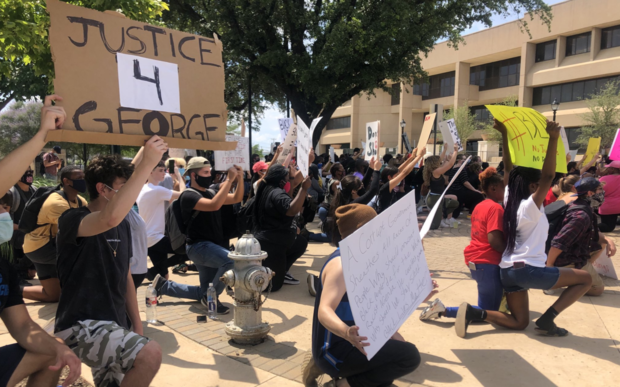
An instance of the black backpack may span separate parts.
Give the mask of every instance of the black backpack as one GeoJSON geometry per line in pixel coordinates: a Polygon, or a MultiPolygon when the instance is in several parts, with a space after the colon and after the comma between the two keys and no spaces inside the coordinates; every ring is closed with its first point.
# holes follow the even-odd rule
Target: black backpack
{"type": "Polygon", "coordinates": [[[562,201],[556,201],[545,207],[545,214],[547,217],[549,224],[549,232],[545,247],[545,252],[548,254],[551,247],[551,243],[554,237],[561,231],[564,220],[569,211],[582,210],[588,212],[588,206],[576,204],[567,204],[562,201]]]}
{"type": "Polygon", "coordinates": [[[240,208],[237,213],[236,222],[237,227],[237,232],[243,235],[248,231],[252,232],[254,223],[253,218],[255,205],[255,201],[256,195],[246,201],[245,205],[240,208]]]}
{"type": "MultiPolygon", "coordinates": [[[[174,200],[170,206],[166,209],[165,216],[165,235],[170,239],[171,246],[176,254],[186,254],[186,246],[187,232],[192,222],[198,215],[200,211],[196,210],[193,212],[191,218],[185,222],[183,220],[179,198],[179,199],[174,200]]],[[[185,192],[192,188],[188,188],[185,192]]]]}
{"type": "MultiPolygon", "coordinates": [[[[41,209],[44,203],[51,194],[55,192],[59,194],[71,205],[60,185],[53,187],[41,187],[37,189],[28,201],[22,213],[18,226],[19,230],[26,234],[32,232],[38,228],[47,225],[45,224],[38,224],[38,217],[41,209]]],[[[81,207],[82,203],[80,199],[78,199],[78,206],[81,207]]]]}

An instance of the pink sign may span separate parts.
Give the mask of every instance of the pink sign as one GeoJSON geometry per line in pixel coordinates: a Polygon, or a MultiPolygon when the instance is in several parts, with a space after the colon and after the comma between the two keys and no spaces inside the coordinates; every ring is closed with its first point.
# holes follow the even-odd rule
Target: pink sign
{"type": "Polygon", "coordinates": [[[620,133],[620,129],[618,129],[611,147],[610,152],[609,158],[612,160],[620,160],[620,141],[618,141],[618,133],[620,133]]]}

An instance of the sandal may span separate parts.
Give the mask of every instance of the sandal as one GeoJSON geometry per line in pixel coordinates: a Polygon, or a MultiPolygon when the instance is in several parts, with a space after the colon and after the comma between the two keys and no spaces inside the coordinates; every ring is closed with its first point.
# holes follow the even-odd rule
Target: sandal
{"type": "Polygon", "coordinates": [[[188,269],[188,266],[184,263],[178,265],[171,271],[175,274],[182,274],[187,273],[188,269]]]}
{"type": "Polygon", "coordinates": [[[537,327],[535,329],[536,332],[543,335],[551,337],[560,337],[567,336],[569,332],[566,329],[558,327],[555,324],[551,329],[547,330],[537,327]]]}

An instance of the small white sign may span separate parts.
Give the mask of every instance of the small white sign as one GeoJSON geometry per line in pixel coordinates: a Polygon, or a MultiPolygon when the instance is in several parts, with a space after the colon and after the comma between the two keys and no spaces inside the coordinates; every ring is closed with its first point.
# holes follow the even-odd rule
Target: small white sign
{"type": "Polygon", "coordinates": [[[413,191],[392,205],[371,221],[340,242],[341,258],[348,297],[355,323],[359,328],[359,335],[368,337],[369,346],[365,348],[369,361],[402,325],[430,293],[433,287],[418,229],[415,198],[415,192],[413,191]]]}
{"type": "Polygon", "coordinates": [[[602,253],[600,257],[593,262],[593,266],[599,275],[605,276],[613,279],[618,280],[618,277],[611,259],[606,253],[602,253]]]}
{"type": "Polygon", "coordinates": [[[448,152],[453,152],[454,145],[457,144],[459,152],[463,150],[462,144],[456,127],[454,119],[450,119],[439,123],[439,127],[445,144],[447,144],[448,148],[448,152]]]}
{"type": "Polygon", "coordinates": [[[287,131],[287,135],[282,143],[282,151],[279,156],[277,160],[278,163],[284,163],[288,155],[296,149],[297,139],[297,125],[293,124],[287,131]]]}
{"type": "Polygon", "coordinates": [[[566,132],[564,126],[560,127],[560,133],[564,146],[564,147],[566,154],[568,154],[570,153],[569,144],[566,132]]]}
{"type": "Polygon", "coordinates": [[[366,124],[366,141],[365,143],[367,148],[363,148],[364,156],[364,160],[370,161],[374,157],[375,159],[378,158],[379,144],[379,135],[380,121],[376,121],[374,122],[370,122],[366,124]]]}
{"type": "Polygon", "coordinates": [[[120,97],[120,105],[124,107],[176,113],[181,113],[180,104],[179,76],[177,64],[150,59],[138,56],[116,53],[120,97]]]}
{"type": "Polygon", "coordinates": [[[283,143],[286,139],[288,132],[290,128],[294,123],[293,118],[279,118],[278,121],[280,132],[281,140],[283,143]]]}
{"type": "Polygon", "coordinates": [[[226,142],[237,142],[237,146],[235,150],[231,151],[214,151],[214,155],[215,169],[219,171],[225,171],[234,166],[240,166],[245,172],[250,170],[249,138],[230,135],[226,135],[226,142]]]}
{"type": "Polygon", "coordinates": [[[321,117],[314,119],[309,129],[299,116],[297,122],[297,150],[298,148],[297,157],[297,164],[299,169],[304,177],[307,177],[309,172],[309,156],[312,145],[312,140],[313,132],[321,117]]]}
{"type": "Polygon", "coordinates": [[[331,147],[330,145],[329,151],[329,155],[331,163],[334,164],[335,162],[335,150],[332,145],[331,147]]]}

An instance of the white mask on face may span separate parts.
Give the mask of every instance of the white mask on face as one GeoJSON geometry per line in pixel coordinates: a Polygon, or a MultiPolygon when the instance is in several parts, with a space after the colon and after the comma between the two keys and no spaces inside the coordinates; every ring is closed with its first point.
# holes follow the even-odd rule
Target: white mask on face
{"type": "Polygon", "coordinates": [[[11,240],[13,233],[13,222],[8,212],[0,214],[0,244],[11,240]]]}

